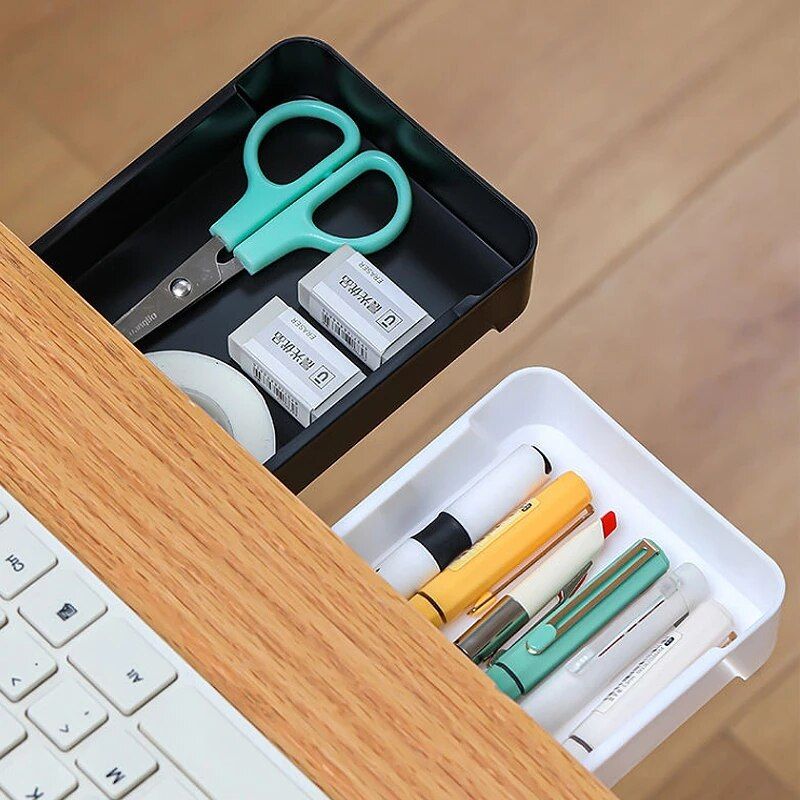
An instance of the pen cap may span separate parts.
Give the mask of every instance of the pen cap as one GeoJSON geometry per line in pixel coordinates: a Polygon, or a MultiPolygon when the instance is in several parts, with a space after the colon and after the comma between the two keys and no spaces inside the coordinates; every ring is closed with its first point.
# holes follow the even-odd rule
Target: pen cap
{"type": "Polygon", "coordinates": [[[584,757],[617,731],[687,668],[710,649],[724,644],[726,638],[733,630],[733,622],[727,610],[714,600],[704,600],[681,621],[630,662],[616,677],[592,712],[574,729],[569,738],[573,743],[567,749],[578,758],[584,757]]]}
{"type": "Polygon", "coordinates": [[[499,671],[512,674],[519,688],[511,696],[515,698],[530,691],[651,586],[667,571],[669,563],[667,557],[655,544],[647,540],[640,540],[592,580],[578,593],[551,612],[497,659],[486,673],[499,685],[508,683],[499,671]]]}
{"type": "Polygon", "coordinates": [[[377,568],[377,573],[399,593],[408,599],[416,590],[440,572],[440,567],[436,560],[429,550],[413,537],[406,540],[383,560],[377,568]]]}
{"type": "Polygon", "coordinates": [[[422,587],[412,600],[415,607],[421,608],[427,604],[435,613],[434,617],[426,607],[425,616],[433,620],[438,618],[440,624],[453,620],[514,569],[531,557],[541,546],[578,516],[591,501],[591,490],[575,472],[566,472],[545,486],[541,491],[494,528],[489,534],[459,557],[442,572],[422,587]]]}
{"type": "Polygon", "coordinates": [[[598,694],[630,660],[653,643],[707,597],[708,585],[701,571],[692,564],[683,564],[662,577],[596,634],[557,670],[532,691],[525,700],[525,710],[543,727],[554,733],[598,694]]]}
{"type": "Polygon", "coordinates": [[[483,536],[499,521],[525,500],[544,484],[552,470],[549,460],[535,447],[527,444],[519,447],[502,461],[480,478],[444,510],[460,522],[473,544],[483,536]]]}
{"type": "MultiPolygon", "coordinates": [[[[671,581],[674,587],[673,591],[678,591],[683,597],[687,610],[691,610],[708,597],[709,593],[709,586],[706,578],[700,569],[695,565],[689,562],[685,562],[669,573],[664,577],[663,581],[671,581]]],[[[670,596],[666,585],[663,592],[665,596],[670,596]]]]}

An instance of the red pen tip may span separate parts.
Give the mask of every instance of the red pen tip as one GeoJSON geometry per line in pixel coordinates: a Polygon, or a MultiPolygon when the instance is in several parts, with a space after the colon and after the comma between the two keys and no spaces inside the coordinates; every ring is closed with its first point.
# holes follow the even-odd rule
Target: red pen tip
{"type": "Polygon", "coordinates": [[[615,514],[613,511],[609,511],[601,517],[604,538],[606,538],[617,528],[617,519],[615,514]]]}

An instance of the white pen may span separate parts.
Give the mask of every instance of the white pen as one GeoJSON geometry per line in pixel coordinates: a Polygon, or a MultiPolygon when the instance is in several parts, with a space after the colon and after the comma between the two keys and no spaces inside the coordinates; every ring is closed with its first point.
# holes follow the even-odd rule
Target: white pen
{"type": "Polygon", "coordinates": [[[572,732],[564,744],[565,749],[577,758],[584,758],[618,730],[682,672],[712,647],[725,645],[734,636],[732,620],[726,608],[712,600],[706,600],[644,652],[620,674],[595,708],[572,732]]]}
{"type": "Polygon", "coordinates": [[[613,511],[609,511],[599,519],[570,534],[553,549],[529,568],[521,581],[508,590],[494,606],[454,643],[475,663],[481,663],[495,654],[500,647],[519,631],[550,601],[563,591],[568,595],[576,588],[603,547],[605,540],[616,528],[616,517],[613,511]]]}
{"type": "Polygon", "coordinates": [[[522,706],[541,726],[554,733],[603,690],[615,676],[638,655],[657,640],[708,596],[709,590],[706,578],[694,564],[684,563],[661,578],[561,667],[525,697],[522,706]]]}
{"type": "Polygon", "coordinates": [[[539,449],[531,445],[523,445],[514,450],[511,454],[471,485],[420,532],[406,540],[386,557],[376,568],[380,575],[402,595],[409,598],[421,587],[438,574],[462,553],[482,538],[501,520],[545,483],[552,469],[550,462],[539,449]]]}

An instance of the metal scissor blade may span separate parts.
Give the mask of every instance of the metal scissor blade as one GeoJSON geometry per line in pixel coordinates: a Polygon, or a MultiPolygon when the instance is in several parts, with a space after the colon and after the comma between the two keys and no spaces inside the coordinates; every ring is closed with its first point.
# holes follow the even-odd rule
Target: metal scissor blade
{"type": "Polygon", "coordinates": [[[212,238],[163,280],[147,295],[113,324],[130,342],[136,342],[213,290],[243,269],[242,264],[228,253],[219,239],[212,238]],[[218,257],[221,252],[226,253],[228,258],[221,262],[218,257]]]}

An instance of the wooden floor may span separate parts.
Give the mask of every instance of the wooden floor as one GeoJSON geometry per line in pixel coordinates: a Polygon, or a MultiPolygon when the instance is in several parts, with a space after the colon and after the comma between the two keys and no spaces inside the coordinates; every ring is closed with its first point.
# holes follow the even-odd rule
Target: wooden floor
{"type": "Polygon", "coordinates": [[[534,297],[524,316],[502,335],[488,335],[303,493],[303,499],[329,521],[335,520],[508,372],[528,364],[549,364],[570,375],[661,459],[778,560],[787,576],[788,590],[779,645],[769,664],[750,681],[731,685],[616,787],[621,798],[776,800],[800,797],[800,547],[800,197],[798,85],[800,10],[795,0],[673,0],[669,3],[524,0],[513,2],[306,0],[282,3],[259,0],[115,0],[0,0],[0,217],[28,241],[44,230],[272,43],[290,34],[307,33],[326,38],[463,158],[532,215],[541,233],[534,297]]]}

